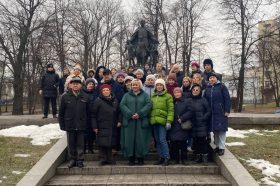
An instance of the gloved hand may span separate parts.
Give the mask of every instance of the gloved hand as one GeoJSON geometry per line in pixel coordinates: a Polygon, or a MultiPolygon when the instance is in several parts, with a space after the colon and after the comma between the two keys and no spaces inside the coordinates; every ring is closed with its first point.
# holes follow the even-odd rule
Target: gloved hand
{"type": "Polygon", "coordinates": [[[170,130],[171,128],[171,124],[169,123],[167,123],[165,127],[166,127],[166,130],[170,130]]]}

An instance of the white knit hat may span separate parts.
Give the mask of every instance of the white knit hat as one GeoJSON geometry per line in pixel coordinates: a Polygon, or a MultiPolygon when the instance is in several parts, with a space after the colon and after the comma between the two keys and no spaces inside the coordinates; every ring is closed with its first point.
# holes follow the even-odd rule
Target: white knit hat
{"type": "MultiPolygon", "coordinates": [[[[158,84],[162,84],[164,86],[164,90],[167,90],[165,81],[162,79],[157,79],[155,82],[155,86],[158,84]]],[[[156,91],[156,88],[155,89],[156,91]]]]}

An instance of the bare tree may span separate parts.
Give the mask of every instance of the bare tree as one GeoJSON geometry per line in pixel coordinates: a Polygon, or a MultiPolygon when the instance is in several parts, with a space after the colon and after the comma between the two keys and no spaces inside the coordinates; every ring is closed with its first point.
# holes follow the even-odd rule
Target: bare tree
{"type": "Polygon", "coordinates": [[[253,52],[253,48],[256,43],[260,38],[256,37],[256,34],[254,35],[257,23],[259,22],[255,20],[257,17],[259,8],[262,3],[262,0],[256,0],[252,1],[246,0],[222,0],[221,3],[222,10],[225,17],[225,21],[228,23],[229,29],[233,31],[233,36],[231,39],[235,41],[231,43],[236,44],[236,47],[239,48],[240,64],[238,83],[237,96],[237,109],[234,111],[240,112],[242,111],[244,91],[244,80],[245,68],[249,61],[249,58],[252,57],[253,52]]]}
{"type": "Polygon", "coordinates": [[[0,2],[0,30],[0,46],[5,52],[8,57],[11,67],[13,75],[13,87],[15,93],[13,103],[13,109],[12,113],[15,115],[19,115],[23,114],[23,106],[24,74],[24,70],[26,65],[26,61],[24,59],[24,55],[26,52],[26,48],[29,38],[33,32],[41,28],[45,23],[38,17],[40,16],[38,12],[41,6],[43,6],[44,0],[30,0],[26,1],[20,0],[16,0],[8,1],[4,0],[0,2]]]}

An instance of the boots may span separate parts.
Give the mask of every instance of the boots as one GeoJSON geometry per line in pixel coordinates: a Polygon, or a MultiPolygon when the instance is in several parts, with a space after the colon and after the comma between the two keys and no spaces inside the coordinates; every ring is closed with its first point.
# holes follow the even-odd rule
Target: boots
{"type": "Polygon", "coordinates": [[[76,161],[74,160],[70,160],[69,165],[68,163],[68,168],[72,168],[72,167],[76,166],[76,161]]]}
{"type": "Polygon", "coordinates": [[[208,162],[208,154],[203,154],[201,156],[202,158],[202,162],[205,164],[209,163],[208,162]]]}
{"type": "Polygon", "coordinates": [[[130,166],[134,166],[135,164],[135,158],[136,157],[132,156],[128,158],[130,159],[129,160],[128,165],[130,166]]]}
{"type": "Polygon", "coordinates": [[[195,160],[193,160],[197,163],[201,163],[202,162],[202,158],[201,154],[196,154],[195,160]]]}
{"type": "Polygon", "coordinates": [[[159,165],[163,164],[164,160],[164,158],[160,158],[157,162],[154,163],[154,165],[159,165]]]}
{"type": "Polygon", "coordinates": [[[136,164],[141,166],[142,165],[144,165],[144,159],[142,158],[137,158],[138,163],[136,164]]]}
{"type": "Polygon", "coordinates": [[[169,159],[167,158],[165,158],[163,164],[162,162],[162,166],[168,166],[169,164],[169,159]]]}

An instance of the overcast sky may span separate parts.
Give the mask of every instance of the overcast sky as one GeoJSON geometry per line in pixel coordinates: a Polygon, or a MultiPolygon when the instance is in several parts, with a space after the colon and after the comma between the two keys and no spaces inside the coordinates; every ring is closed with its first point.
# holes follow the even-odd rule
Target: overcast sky
{"type": "MultiPolygon", "coordinates": [[[[227,33],[226,26],[221,20],[221,16],[218,11],[217,5],[215,1],[211,1],[211,3],[208,9],[205,13],[204,17],[207,18],[206,21],[207,27],[209,26],[210,30],[207,36],[211,42],[204,48],[206,48],[207,56],[203,56],[206,57],[210,57],[214,62],[214,67],[217,72],[224,72],[228,70],[227,65],[225,62],[225,58],[226,48],[225,40],[227,37],[227,33]]],[[[276,13],[275,9],[275,5],[273,6],[263,6],[261,9],[262,12],[264,12],[263,18],[266,19],[270,19],[274,18],[276,13]]],[[[136,0],[122,0],[122,3],[125,8],[128,12],[135,12],[135,8],[138,1],[136,0]]],[[[169,0],[169,2],[175,1],[173,0],[169,0]]]]}

